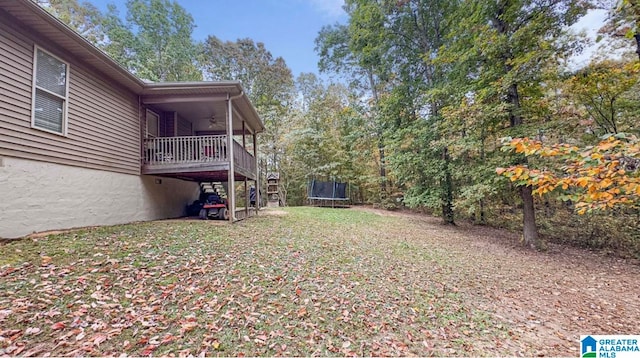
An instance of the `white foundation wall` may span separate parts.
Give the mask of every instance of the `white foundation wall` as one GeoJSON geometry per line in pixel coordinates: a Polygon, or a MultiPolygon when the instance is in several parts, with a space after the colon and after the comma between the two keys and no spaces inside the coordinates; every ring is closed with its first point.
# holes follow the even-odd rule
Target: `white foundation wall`
{"type": "Polygon", "coordinates": [[[184,215],[186,206],[199,196],[199,187],[197,183],[174,179],[124,174],[0,156],[0,238],[15,238],[38,232],[89,226],[109,225],[177,217],[184,215]]]}

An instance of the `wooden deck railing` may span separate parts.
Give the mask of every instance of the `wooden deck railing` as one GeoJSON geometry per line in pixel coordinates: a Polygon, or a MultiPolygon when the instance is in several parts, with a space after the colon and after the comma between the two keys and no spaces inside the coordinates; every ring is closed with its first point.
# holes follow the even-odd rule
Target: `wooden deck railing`
{"type": "Polygon", "coordinates": [[[234,149],[234,164],[238,167],[248,170],[252,173],[255,173],[256,165],[254,157],[244,149],[240,143],[233,141],[234,149]]]}
{"type": "MultiPolygon", "coordinates": [[[[210,162],[228,162],[229,160],[226,149],[227,139],[225,135],[213,135],[209,136],[187,136],[169,137],[149,138],[144,140],[143,165],[156,166],[210,162]]],[[[254,157],[243,148],[239,143],[234,140],[234,163],[241,168],[255,173],[255,162],[254,157]]]]}

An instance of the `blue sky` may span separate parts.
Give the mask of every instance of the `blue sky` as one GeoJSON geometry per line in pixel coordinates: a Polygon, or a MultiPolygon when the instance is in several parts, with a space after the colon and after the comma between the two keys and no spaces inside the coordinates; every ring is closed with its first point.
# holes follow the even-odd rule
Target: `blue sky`
{"type": "MultiPolygon", "coordinates": [[[[296,77],[303,72],[311,72],[318,73],[317,65],[318,57],[314,50],[314,41],[322,26],[346,21],[347,17],[342,8],[343,0],[177,0],[193,17],[196,27],[193,34],[195,40],[202,41],[209,35],[214,35],[223,40],[235,41],[239,38],[250,38],[257,42],[263,42],[265,46],[275,57],[282,56],[296,77]]],[[[122,16],[126,13],[126,0],[86,0],[105,12],[107,4],[111,3],[116,5],[122,16]]]]}
{"type": "MultiPolygon", "coordinates": [[[[193,17],[196,27],[193,34],[195,40],[202,41],[209,35],[214,35],[223,40],[235,41],[239,38],[250,38],[257,42],[263,42],[268,50],[275,56],[282,56],[296,77],[303,72],[318,73],[317,65],[318,57],[314,49],[314,41],[322,26],[347,22],[346,13],[342,10],[343,0],[177,0],[193,17]]],[[[593,11],[572,28],[577,31],[584,29],[592,40],[596,35],[596,30],[601,26],[605,16],[605,11],[593,11]]],[[[123,17],[126,12],[125,0],[87,0],[105,12],[108,2],[116,5],[123,17]]],[[[580,67],[589,63],[589,58],[598,46],[589,46],[583,54],[572,59],[573,67],[580,67]]]]}

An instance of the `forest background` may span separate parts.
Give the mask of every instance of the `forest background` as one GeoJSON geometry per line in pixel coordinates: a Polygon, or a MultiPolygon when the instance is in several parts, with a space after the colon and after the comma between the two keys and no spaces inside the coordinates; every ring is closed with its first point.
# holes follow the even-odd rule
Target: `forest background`
{"type": "Polygon", "coordinates": [[[638,76],[640,71],[640,0],[345,0],[346,23],[327,26],[320,31],[315,42],[321,72],[333,75],[321,78],[311,72],[294,76],[282,57],[274,57],[264,45],[249,38],[226,42],[212,34],[200,42],[193,40],[194,18],[175,0],[128,0],[124,10],[110,5],[105,13],[90,3],[73,0],[34,0],[142,79],[156,81],[240,80],[268,129],[260,137],[260,166],[263,177],[272,170],[281,173],[281,196],[286,205],[305,205],[309,179],[348,181],[353,202],[372,204],[392,210],[407,207],[441,216],[445,225],[463,221],[522,231],[522,244],[543,250],[550,241],[607,251],[625,257],[640,258],[640,164],[638,76]],[[570,27],[592,9],[605,9],[608,17],[597,38],[601,46],[588,63],[578,68],[570,60],[591,44],[584,34],[574,33],[570,27]]]}

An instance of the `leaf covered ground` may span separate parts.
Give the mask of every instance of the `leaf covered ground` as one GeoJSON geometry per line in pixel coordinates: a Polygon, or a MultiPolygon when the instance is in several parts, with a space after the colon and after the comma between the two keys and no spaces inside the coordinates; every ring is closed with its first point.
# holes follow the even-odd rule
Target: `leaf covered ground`
{"type": "Polygon", "coordinates": [[[637,319],[640,315],[639,267],[630,263],[579,250],[555,247],[543,254],[520,249],[513,237],[500,231],[473,227],[446,227],[435,218],[358,209],[288,208],[283,211],[267,211],[261,216],[232,225],[209,221],[164,221],[89,229],[11,242],[0,247],[0,355],[166,356],[197,355],[246,356],[269,355],[302,356],[386,355],[453,356],[577,356],[579,334],[637,334],[637,319]]]}

